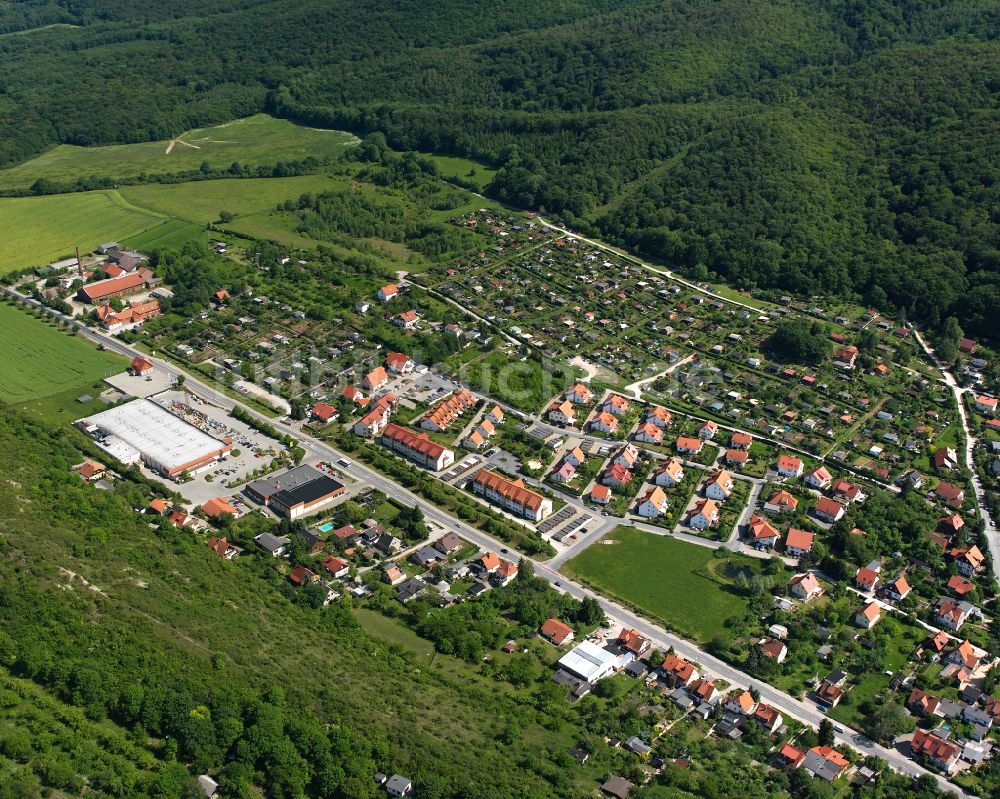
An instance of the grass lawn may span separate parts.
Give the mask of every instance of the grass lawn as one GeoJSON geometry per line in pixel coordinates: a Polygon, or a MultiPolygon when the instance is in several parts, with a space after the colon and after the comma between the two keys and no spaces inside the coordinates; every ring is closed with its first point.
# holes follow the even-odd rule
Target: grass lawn
{"type": "Polygon", "coordinates": [[[22,309],[0,303],[0,327],[4,332],[6,341],[4,358],[0,362],[0,403],[21,403],[72,390],[89,388],[91,383],[107,375],[123,370],[127,364],[122,358],[97,350],[82,339],[68,334],[37,319],[22,309]]]}
{"type": "Polygon", "coordinates": [[[337,155],[357,139],[346,132],[313,129],[261,114],[214,127],[192,130],[180,135],[180,142],[171,147],[168,141],[94,147],[60,145],[29,161],[0,171],[0,188],[29,188],[38,178],[70,183],[81,177],[96,176],[114,178],[137,176],[143,173],[166,174],[198,169],[204,161],[214,168],[228,167],[235,161],[248,165],[268,164],[314,156],[318,158],[337,155]]]}
{"type": "Polygon", "coordinates": [[[758,569],[760,564],[751,559],[732,556],[725,559],[715,558],[709,549],[667,537],[642,532],[630,527],[619,526],[564,566],[567,572],[663,621],[686,637],[703,642],[725,632],[724,621],[744,608],[744,600],[732,591],[732,581],[726,573],[728,560],[734,565],[758,569]]]}
{"type": "Polygon", "coordinates": [[[132,205],[117,191],[108,190],[49,196],[0,199],[0,217],[3,221],[3,235],[0,239],[0,273],[38,266],[72,255],[78,245],[82,251],[90,251],[102,242],[110,240],[122,241],[163,223],[166,218],[159,213],[132,205]]]}

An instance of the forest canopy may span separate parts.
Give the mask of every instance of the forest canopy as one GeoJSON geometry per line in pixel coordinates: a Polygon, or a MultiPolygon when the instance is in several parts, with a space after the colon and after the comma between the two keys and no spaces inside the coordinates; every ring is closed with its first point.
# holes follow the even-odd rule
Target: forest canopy
{"type": "MultiPolygon", "coordinates": [[[[166,4],[55,0],[30,0],[0,9],[0,165],[20,162],[59,142],[86,145],[167,138],[189,129],[265,111],[311,125],[384,134],[392,148],[468,156],[499,168],[488,192],[510,203],[560,216],[582,231],[599,234],[699,278],[722,278],[742,288],[848,296],[936,328],[953,315],[967,335],[997,341],[990,311],[1000,303],[1000,169],[994,144],[1000,119],[1000,48],[997,43],[1000,0],[941,2],[930,0],[573,0],[559,4],[512,0],[472,6],[444,0],[352,4],[342,0],[215,0],[166,4]]],[[[429,245],[444,253],[450,243],[429,245]]]]}

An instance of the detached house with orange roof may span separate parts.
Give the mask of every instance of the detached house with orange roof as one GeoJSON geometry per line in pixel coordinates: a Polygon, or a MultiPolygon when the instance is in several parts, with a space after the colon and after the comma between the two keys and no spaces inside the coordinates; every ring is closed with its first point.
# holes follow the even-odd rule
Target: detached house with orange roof
{"type": "Polygon", "coordinates": [[[341,397],[347,400],[357,407],[362,407],[368,403],[368,400],[361,391],[354,386],[348,385],[344,387],[341,393],[341,397]]]}
{"type": "Polygon", "coordinates": [[[983,395],[975,397],[974,404],[975,409],[983,413],[991,415],[996,415],[998,402],[997,398],[990,397],[983,395]]]}
{"type": "Polygon", "coordinates": [[[392,324],[407,330],[412,330],[420,319],[419,315],[416,311],[411,309],[403,312],[392,318],[392,324]]]}
{"type": "Polygon", "coordinates": [[[577,468],[585,462],[586,456],[581,447],[577,445],[570,449],[565,453],[564,460],[577,468]]]}
{"type": "Polygon", "coordinates": [[[201,507],[208,518],[219,519],[226,513],[235,518],[239,515],[238,511],[225,497],[216,497],[205,502],[201,507]]]}
{"type": "Polygon", "coordinates": [[[641,657],[651,650],[651,643],[646,639],[636,630],[627,628],[622,628],[616,641],[618,647],[632,654],[637,658],[641,657]]]}
{"type": "Polygon", "coordinates": [[[748,525],[747,536],[749,543],[757,549],[767,549],[775,546],[780,537],[779,532],[764,518],[755,515],[752,516],[748,525]]]}
{"type": "Polygon", "coordinates": [[[490,420],[494,426],[502,425],[505,419],[505,414],[499,405],[495,405],[486,415],[486,418],[490,420]]]}
{"type": "Polygon", "coordinates": [[[965,496],[964,489],[942,480],[935,489],[935,495],[949,506],[959,508],[965,503],[965,496]]]}
{"type": "Polygon", "coordinates": [[[682,437],[678,437],[676,441],[676,448],[678,453],[683,454],[698,455],[702,450],[703,446],[703,442],[701,438],[682,437]]]}
{"type": "Polygon", "coordinates": [[[737,467],[746,465],[749,461],[749,452],[746,450],[731,448],[726,451],[725,456],[725,460],[728,465],[736,466],[737,467]]]}
{"type": "Polygon", "coordinates": [[[663,437],[663,431],[655,425],[648,423],[643,423],[639,425],[634,437],[636,441],[652,444],[661,444],[663,437]]]}
{"type": "Polygon", "coordinates": [[[788,582],[788,588],[791,595],[806,603],[823,594],[823,590],[818,580],[812,572],[796,575],[788,582]]]}
{"type": "Polygon", "coordinates": [[[589,388],[581,383],[577,383],[567,389],[564,396],[565,400],[575,404],[587,404],[591,402],[593,398],[593,394],[589,388]]]}
{"type": "Polygon", "coordinates": [[[729,498],[734,488],[734,483],[733,479],[728,472],[723,470],[715,472],[708,477],[704,485],[704,490],[705,496],[717,501],[723,502],[729,498]]]}
{"type": "Polygon", "coordinates": [[[757,703],[749,691],[743,690],[742,692],[732,695],[725,705],[725,709],[729,712],[747,717],[752,715],[756,709],[757,703]]]}
{"type": "Polygon", "coordinates": [[[310,410],[310,417],[315,421],[326,424],[338,417],[339,413],[335,407],[324,402],[319,402],[310,410]]]}
{"type": "Polygon", "coordinates": [[[689,524],[694,530],[703,530],[719,525],[719,511],[716,503],[712,500],[707,498],[698,501],[690,513],[689,524]]]}
{"type": "Polygon", "coordinates": [[[154,370],[154,366],[153,363],[144,357],[137,356],[132,359],[129,370],[134,376],[143,376],[154,370]]]}
{"type": "Polygon", "coordinates": [[[795,511],[798,505],[798,500],[788,492],[784,490],[779,490],[767,500],[764,505],[764,510],[771,513],[778,513],[795,511]]]}
{"type": "Polygon", "coordinates": [[[612,492],[610,487],[600,484],[596,484],[592,486],[589,496],[592,501],[598,504],[605,505],[609,503],[612,497],[612,492]]]}
{"type": "Polygon", "coordinates": [[[687,687],[701,677],[700,673],[691,663],[675,655],[668,654],[661,665],[660,670],[667,684],[673,687],[687,687]]]}
{"type": "Polygon", "coordinates": [[[933,733],[918,728],[910,742],[910,752],[918,759],[924,760],[949,775],[954,772],[960,760],[961,748],[956,744],[946,740],[933,733]]]}
{"type": "Polygon", "coordinates": [[[540,628],[540,632],[541,636],[556,646],[561,646],[574,638],[575,632],[571,627],[558,619],[550,618],[543,623],[540,628]]]}
{"type": "Polygon", "coordinates": [[[837,502],[826,497],[821,497],[817,502],[813,509],[813,514],[822,521],[832,524],[840,520],[846,513],[844,506],[837,502]]]}
{"type": "Polygon", "coordinates": [[[982,566],[985,561],[985,557],[976,544],[968,548],[953,548],[949,554],[953,560],[959,572],[967,577],[975,574],[982,566]]]}
{"type": "Polygon", "coordinates": [[[496,552],[488,551],[478,556],[473,562],[473,567],[483,574],[491,574],[500,569],[501,561],[496,552]]]}
{"type": "Polygon", "coordinates": [[[492,574],[491,581],[498,587],[503,587],[509,584],[517,575],[519,570],[517,566],[511,562],[506,560],[501,560],[500,564],[496,571],[492,574]]]}
{"type": "Polygon", "coordinates": [[[730,442],[730,446],[732,449],[745,450],[749,450],[753,442],[753,438],[750,434],[739,432],[735,432],[731,435],[730,442]]]}
{"type": "Polygon", "coordinates": [[[781,455],[778,460],[777,467],[778,472],[782,477],[796,478],[800,477],[803,471],[803,462],[797,457],[789,455],[781,455]]]}
{"type": "Polygon", "coordinates": [[[382,302],[387,302],[394,299],[399,296],[399,288],[394,284],[387,284],[376,291],[376,299],[382,302]]]}
{"type": "Polygon", "coordinates": [[[662,488],[654,485],[648,489],[640,500],[637,507],[637,514],[645,518],[656,518],[665,513],[667,509],[669,501],[662,488]]]}
{"type": "Polygon", "coordinates": [[[871,629],[881,619],[881,608],[875,601],[868,601],[856,614],[854,618],[854,623],[858,626],[864,629],[871,629]]]}
{"type": "Polygon", "coordinates": [[[626,443],[618,452],[611,463],[619,465],[631,470],[639,459],[639,451],[632,443],[626,443]]]}
{"type": "Polygon", "coordinates": [[[698,432],[701,439],[713,439],[719,428],[717,423],[708,420],[703,423],[698,432]]]}
{"type": "Polygon", "coordinates": [[[366,374],[362,381],[362,387],[369,391],[376,391],[388,382],[388,377],[384,367],[379,366],[366,374]]]}
{"type": "Polygon", "coordinates": [[[880,576],[876,571],[866,566],[858,569],[854,578],[854,585],[861,590],[870,592],[875,590],[880,581],[880,576]]]}
{"type": "Polygon", "coordinates": [[[758,641],[757,645],[763,655],[768,658],[773,660],[778,663],[782,663],[787,656],[787,646],[779,640],[774,638],[766,637],[758,641]]]}
{"type": "Polygon", "coordinates": [[[832,476],[828,469],[824,466],[819,466],[814,469],[805,476],[804,482],[814,488],[821,490],[825,490],[832,482],[832,476]]]}
{"type": "Polygon", "coordinates": [[[599,410],[613,415],[617,417],[623,416],[628,412],[630,405],[627,399],[618,394],[612,394],[600,405],[599,410]]]}
{"type": "Polygon", "coordinates": [[[964,624],[975,609],[971,603],[954,599],[950,597],[941,597],[936,604],[934,614],[934,620],[940,627],[954,631],[958,631],[964,624]]]}
{"type": "Polygon", "coordinates": [[[651,406],[646,413],[645,422],[648,425],[654,425],[659,428],[666,428],[672,423],[672,415],[669,410],[660,406],[651,406]]]}
{"type": "Polygon", "coordinates": [[[773,734],[780,728],[783,723],[783,717],[781,713],[771,706],[764,703],[759,703],[752,716],[753,720],[768,734],[773,734]]]}
{"type": "Polygon", "coordinates": [[[796,528],[789,528],[785,541],[785,550],[787,554],[793,557],[801,557],[812,550],[814,539],[814,534],[810,532],[796,528]]]}
{"type": "Polygon", "coordinates": [[[901,601],[909,595],[912,589],[908,583],[904,574],[885,584],[883,588],[883,593],[890,599],[897,602],[901,601]]]}
{"type": "Polygon", "coordinates": [[[611,434],[617,432],[619,425],[619,421],[617,417],[605,411],[601,411],[590,422],[590,429],[611,434]]]}
{"type": "Polygon", "coordinates": [[[550,422],[557,424],[564,425],[575,426],[576,422],[576,412],[572,405],[569,401],[564,400],[563,402],[553,402],[549,407],[547,416],[550,422]]]}
{"type": "Polygon", "coordinates": [[[676,458],[672,458],[659,466],[654,474],[654,483],[659,486],[664,487],[672,487],[683,481],[684,477],[684,470],[680,461],[676,458]]]}
{"type": "Polygon", "coordinates": [[[970,641],[966,639],[958,646],[949,652],[946,658],[947,662],[956,664],[964,668],[971,673],[977,669],[982,658],[970,641]]]}
{"type": "Polygon", "coordinates": [[[385,363],[387,369],[394,374],[400,375],[412,373],[415,368],[415,362],[407,354],[396,352],[390,352],[387,357],[385,363]]]}

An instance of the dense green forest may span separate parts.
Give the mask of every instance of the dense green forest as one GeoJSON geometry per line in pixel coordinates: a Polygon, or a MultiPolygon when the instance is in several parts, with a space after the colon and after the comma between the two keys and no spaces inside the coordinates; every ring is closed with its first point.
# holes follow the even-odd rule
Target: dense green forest
{"type": "Polygon", "coordinates": [[[990,311],[1000,303],[1000,168],[994,147],[1000,116],[999,0],[565,0],[558,2],[321,2],[317,0],[178,0],[161,4],[68,0],[27,0],[0,9],[0,164],[22,161],[57,142],[92,144],[155,139],[264,110],[310,124],[385,134],[393,147],[471,156],[500,167],[489,192],[515,204],[554,213],[584,230],[601,234],[698,277],[722,277],[744,288],[848,295],[935,327],[953,315],[968,335],[997,339],[990,311]]]}

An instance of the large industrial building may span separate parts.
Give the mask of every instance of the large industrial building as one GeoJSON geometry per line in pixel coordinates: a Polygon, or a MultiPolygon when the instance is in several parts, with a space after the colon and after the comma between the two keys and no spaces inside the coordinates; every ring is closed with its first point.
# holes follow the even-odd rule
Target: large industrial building
{"type": "Polygon", "coordinates": [[[97,445],[120,462],[129,465],[140,462],[168,477],[176,477],[185,472],[194,473],[213,464],[231,449],[231,445],[207,434],[148,399],[138,399],[77,421],[77,425],[97,440],[97,445]]]}
{"type": "Polygon", "coordinates": [[[245,491],[250,498],[261,504],[269,507],[280,516],[291,519],[295,519],[310,513],[320,510],[346,491],[345,485],[308,465],[301,465],[278,475],[270,476],[251,482],[245,487],[245,491]]]}

